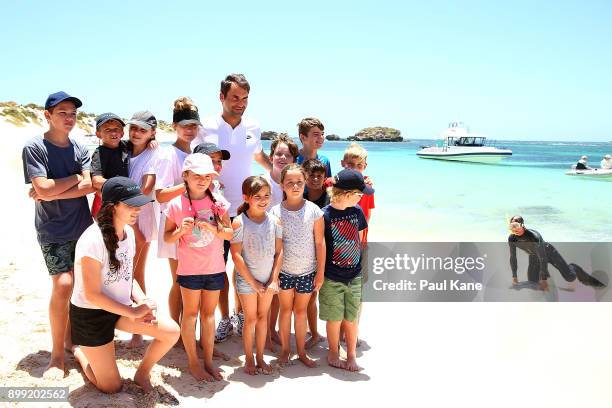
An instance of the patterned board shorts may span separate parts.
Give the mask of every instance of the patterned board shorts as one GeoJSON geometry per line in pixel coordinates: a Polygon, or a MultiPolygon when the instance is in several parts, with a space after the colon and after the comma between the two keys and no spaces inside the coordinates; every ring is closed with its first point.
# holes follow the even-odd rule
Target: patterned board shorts
{"type": "Polygon", "coordinates": [[[74,267],[75,252],[77,240],[60,243],[52,243],[40,244],[44,259],[50,276],[56,275],[62,273],[72,271],[74,267]]]}
{"type": "Polygon", "coordinates": [[[314,289],[314,280],[316,272],[309,273],[309,274],[298,276],[291,275],[280,271],[279,278],[280,288],[283,290],[295,289],[296,292],[302,294],[312,293],[314,289]]]}

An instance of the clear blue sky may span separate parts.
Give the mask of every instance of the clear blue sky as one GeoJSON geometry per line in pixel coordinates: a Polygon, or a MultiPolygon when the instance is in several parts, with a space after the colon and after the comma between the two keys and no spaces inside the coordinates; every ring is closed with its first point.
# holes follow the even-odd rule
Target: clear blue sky
{"type": "Polygon", "coordinates": [[[136,110],[151,109],[160,119],[170,119],[173,100],[182,95],[191,96],[205,116],[219,111],[218,83],[228,72],[244,72],[252,86],[248,114],[257,118],[265,130],[296,132],[296,123],[304,116],[318,116],[326,126],[326,132],[347,136],[363,127],[379,125],[396,127],[408,138],[433,138],[449,121],[460,120],[495,139],[612,141],[612,1],[480,1],[357,1],[257,2],[55,1],[4,1],[0,7],[0,101],[34,102],[42,104],[48,93],[63,89],[83,99],[85,111],[100,113],[109,110],[128,118],[136,110]]]}

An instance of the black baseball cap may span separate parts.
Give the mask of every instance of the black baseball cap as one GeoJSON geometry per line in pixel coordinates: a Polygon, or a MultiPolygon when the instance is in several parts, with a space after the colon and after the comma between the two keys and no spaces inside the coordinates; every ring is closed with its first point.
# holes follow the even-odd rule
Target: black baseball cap
{"type": "Polygon", "coordinates": [[[154,115],[149,111],[141,111],[134,113],[133,117],[126,123],[129,125],[134,125],[146,130],[157,127],[157,121],[154,115]]]}
{"type": "Polygon", "coordinates": [[[155,200],[145,195],[140,191],[140,186],[130,179],[130,178],[119,176],[108,179],[103,185],[102,190],[102,199],[103,203],[113,203],[122,202],[133,207],[139,207],[147,204],[155,200]]]}
{"type": "Polygon", "coordinates": [[[220,149],[216,144],[208,142],[204,142],[199,144],[194,148],[193,153],[200,153],[208,155],[218,152],[222,152],[222,160],[229,160],[231,156],[229,150],[220,149]]]}
{"type": "Polygon", "coordinates": [[[68,100],[74,102],[76,109],[82,106],[81,100],[75,97],[71,96],[65,92],[59,91],[49,95],[45,103],[45,111],[53,107],[64,101],[68,100]]]}
{"type": "Polygon", "coordinates": [[[361,173],[355,170],[351,169],[344,169],[335,176],[334,181],[335,181],[334,186],[343,190],[358,190],[362,192],[367,195],[370,195],[374,193],[374,189],[365,183],[364,179],[361,173]]]}
{"type": "Polygon", "coordinates": [[[124,126],[125,126],[125,122],[117,115],[113,113],[109,112],[101,114],[96,118],[96,129],[98,129],[105,123],[112,120],[115,120],[119,122],[124,126]]]}

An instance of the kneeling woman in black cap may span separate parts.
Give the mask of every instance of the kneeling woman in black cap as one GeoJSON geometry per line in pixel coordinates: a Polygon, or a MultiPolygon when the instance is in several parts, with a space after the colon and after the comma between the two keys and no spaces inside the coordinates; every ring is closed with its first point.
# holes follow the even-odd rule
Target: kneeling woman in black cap
{"type": "Polygon", "coordinates": [[[113,393],[121,390],[122,384],[116,362],[113,338],[115,328],[126,332],[154,337],[146,352],[133,380],[146,391],[151,391],[150,370],[170,349],[177,342],[180,331],[176,323],[170,319],[155,318],[156,304],[144,294],[137,281],[133,280],[133,260],[135,252],[135,240],[132,225],[137,221],[140,207],[150,202],[150,198],[143,195],[138,185],[126,177],[115,177],[106,181],[102,189],[102,207],[97,216],[98,223],[90,226],[80,237],[76,245],[74,291],[71,298],[70,311],[71,334],[74,345],[74,355],[81,365],[88,379],[100,390],[107,393],[113,393]]]}
{"type": "Polygon", "coordinates": [[[561,274],[564,279],[571,284],[569,290],[574,290],[575,280],[577,279],[585,285],[600,288],[605,286],[602,282],[587,273],[579,266],[573,263],[568,264],[559,253],[554,246],[544,240],[538,232],[532,229],[527,229],[524,225],[524,221],[522,217],[518,215],[511,218],[509,226],[511,234],[508,238],[508,242],[510,251],[510,264],[512,272],[512,277],[513,285],[518,284],[517,271],[517,260],[516,249],[518,248],[524,251],[529,255],[528,274],[528,280],[532,282],[539,282],[541,290],[548,290],[548,285],[547,278],[550,276],[548,272],[548,263],[552,264],[561,274]]]}

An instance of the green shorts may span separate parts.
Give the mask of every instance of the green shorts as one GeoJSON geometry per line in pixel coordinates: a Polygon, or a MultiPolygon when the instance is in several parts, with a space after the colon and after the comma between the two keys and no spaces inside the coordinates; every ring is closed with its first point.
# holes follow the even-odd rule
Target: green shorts
{"type": "Polygon", "coordinates": [[[361,277],[359,276],[352,280],[349,284],[338,282],[325,278],[324,282],[319,293],[319,316],[321,320],[328,321],[343,321],[341,320],[353,321],[357,320],[361,302],[361,294],[362,290],[361,277]]]}
{"type": "Polygon", "coordinates": [[[40,244],[43,255],[48,271],[51,276],[66,272],[72,271],[74,267],[75,251],[77,240],[60,243],[56,243],[40,244]]]}

